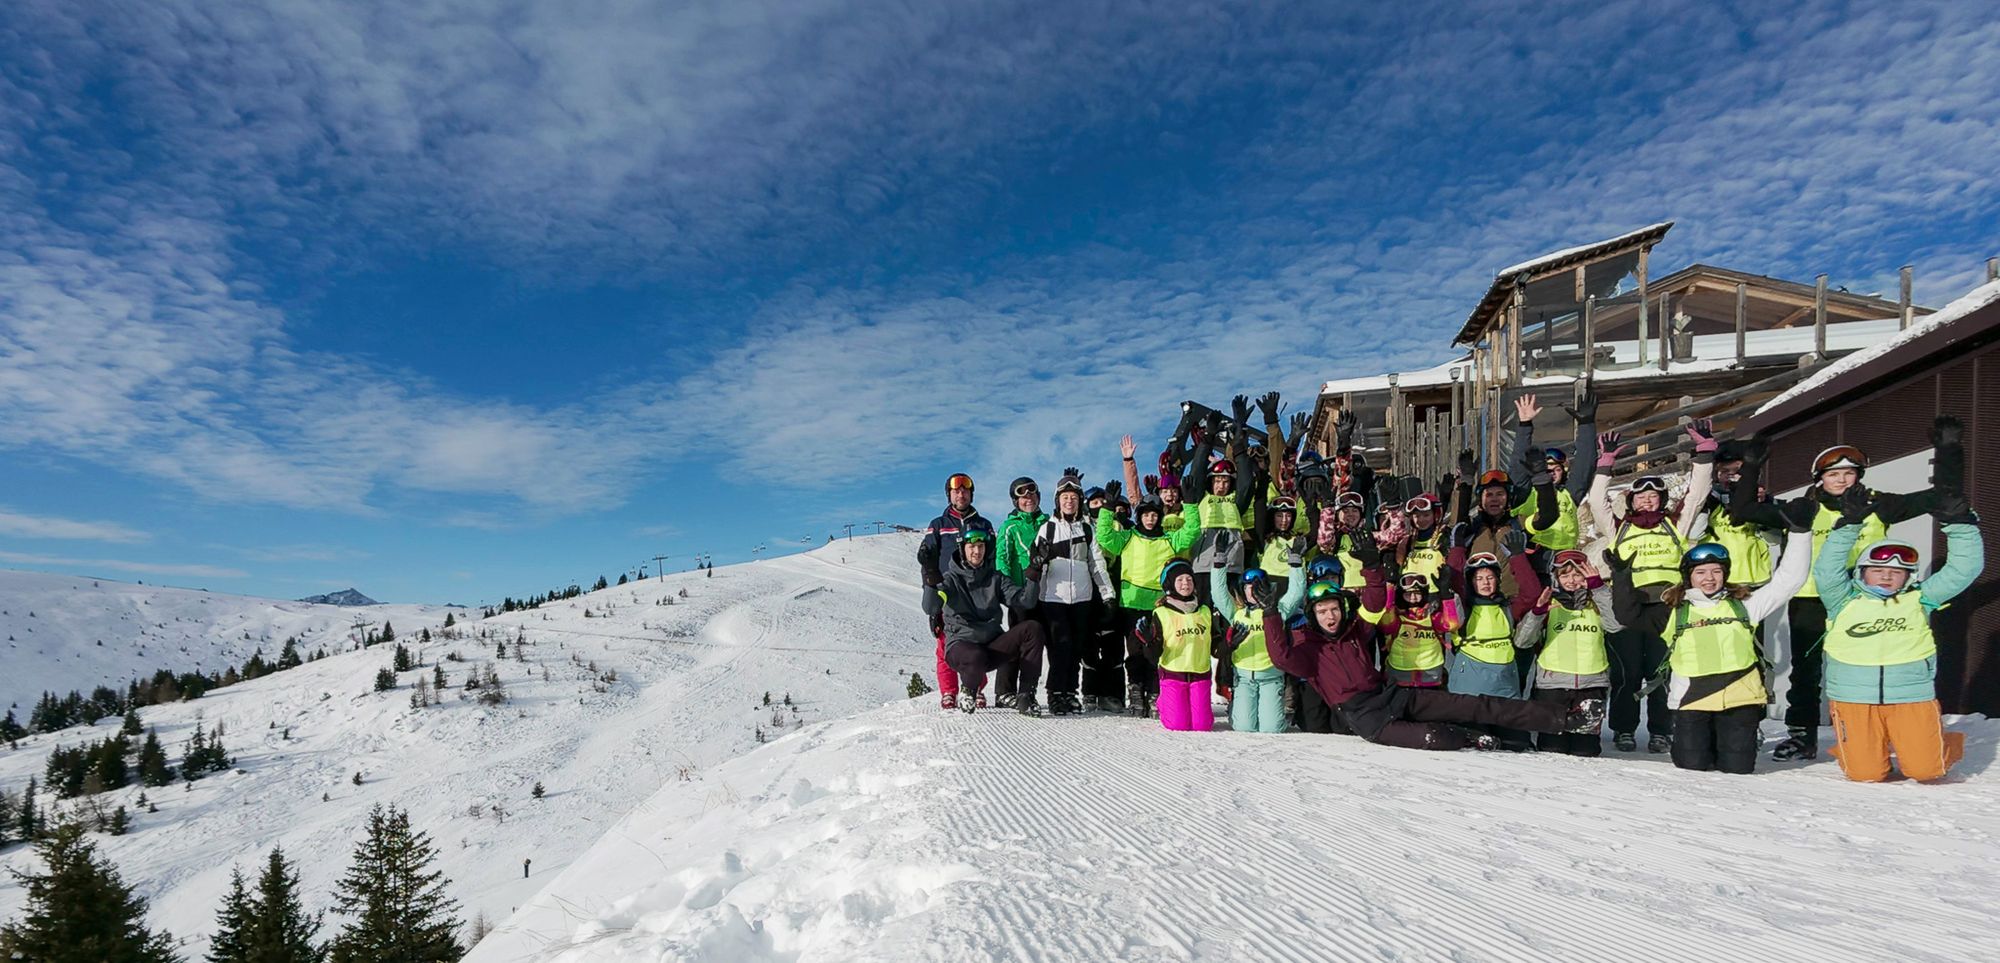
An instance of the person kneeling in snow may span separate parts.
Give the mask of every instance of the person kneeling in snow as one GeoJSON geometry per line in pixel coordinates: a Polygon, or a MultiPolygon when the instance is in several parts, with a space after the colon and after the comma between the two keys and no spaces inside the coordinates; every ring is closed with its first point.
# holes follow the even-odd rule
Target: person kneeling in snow
{"type": "MultiPolygon", "coordinates": [[[[1307,588],[1307,611],[1296,626],[1288,628],[1279,612],[1279,599],[1268,581],[1256,588],[1265,596],[1257,601],[1265,610],[1265,635],[1273,664],[1307,680],[1349,730],[1374,743],[1414,749],[1445,750],[1498,748],[1498,740],[1469,726],[1497,726],[1534,732],[1591,732],[1603,721],[1603,700],[1582,700],[1573,709],[1562,704],[1454,694],[1434,688],[1387,687],[1376,664],[1377,630],[1360,612],[1364,602],[1330,582],[1315,582],[1307,588]]],[[[1366,608],[1378,612],[1385,603],[1378,575],[1372,575],[1366,591],[1374,600],[1366,608]]]]}
{"type": "Polygon", "coordinates": [[[1983,570],[1984,550],[1976,519],[1961,493],[1941,492],[1934,516],[1946,538],[1947,564],[1928,579],[1914,582],[1920,556],[1915,546],[1897,540],[1877,540],[1863,550],[1851,571],[1844,566],[1874,506],[1864,488],[1854,485],[1842,497],[1844,511],[1814,562],[1815,580],[1830,623],[1824,642],[1825,685],[1832,709],[1836,757],[1844,774],[1853,781],[1878,782],[1890,778],[1892,749],[1903,776],[1919,781],[1940,780],[1963,754],[1964,733],[1944,733],[1935,688],[1937,646],[1929,623],[1930,614],[1970,586],[1983,570]]]}
{"type": "Polygon", "coordinates": [[[1025,620],[1003,632],[1002,623],[1006,611],[1032,609],[1037,603],[1044,559],[1038,550],[1026,569],[1024,582],[1018,586],[992,565],[993,536],[990,532],[974,529],[963,532],[936,590],[926,589],[922,600],[926,614],[941,619],[946,640],[946,659],[959,678],[957,707],[966,714],[975,711],[977,687],[983,673],[1007,667],[1019,673],[1015,709],[1022,714],[1040,715],[1040,707],[1033,693],[1041,674],[1045,634],[1039,622],[1025,620]]]}
{"type": "Polygon", "coordinates": [[[1196,596],[1196,576],[1189,561],[1176,558],[1166,563],[1161,576],[1162,595],[1154,609],[1144,615],[1133,629],[1146,661],[1157,667],[1159,690],[1156,706],[1163,728],[1180,731],[1211,731],[1214,724],[1211,669],[1217,642],[1227,632],[1227,623],[1196,596]]]}

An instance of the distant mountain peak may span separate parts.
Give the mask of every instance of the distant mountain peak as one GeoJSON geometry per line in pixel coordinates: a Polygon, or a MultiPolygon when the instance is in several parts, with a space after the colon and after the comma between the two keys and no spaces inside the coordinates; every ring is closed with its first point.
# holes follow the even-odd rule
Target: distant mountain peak
{"type": "Polygon", "coordinates": [[[303,598],[298,600],[307,603],[343,606],[371,606],[381,604],[351,587],[340,591],[303,598]]]}

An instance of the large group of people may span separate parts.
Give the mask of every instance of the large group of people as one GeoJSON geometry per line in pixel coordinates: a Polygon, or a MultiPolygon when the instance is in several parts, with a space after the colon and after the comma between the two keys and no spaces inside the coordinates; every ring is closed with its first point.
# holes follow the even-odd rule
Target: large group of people
{"type": "Polygon", "coordinates": [[[1031,715],[1105,712],[1157,718],[1166,730],[1210,731],[1221,702],[1233,731],[1339,733],[1401,748],[1530,750],[1597,757],[1607,723],[1616,752],[1653,752],[1686,769],[1750,773],[1760,755],[1770,673],[1761,624],[1783,613],[1788,624],[1790,686],[1778,759],[1817,759],[1822,696],[1831,701],[1835,757],[1851,780],[1941,779],[1962,752],[1962,736],[1942,729],[1930,615],[1976,580],[1984,561],[1980,530],[1965,493],[1962,427],[1948,416],[1935,421],[1932,487],[1915,493],[1881,493],[1862,484],[1869,460],[1853,445],[1827,448],[1809,466],[1811,485],[1796,499],[1773,499],[1761,483],[1769,450],[1761,440],[1722,441],[1703,419],[1684,425],[1692,455],[1684,486],[1652,474],[1612,490],[1611,467],[1629,450],[1616,433],[1596,434],[1594,394],[1587,388],[1566,411],[1577,427],[1569,447],[1536,444],[1537,396],[1520,396],[1499,463],[1483,466],[1470,450],[1437,482],[1371,470],[1352,411],[1338,416],[1332,453],[1304,446],[1305,419],[1294,417],[1288,439],[1276,391],[1256,400],[1263,431],[1253,427],[1251,399],[1186,420],[1143,479],[1132,437],[1121,440],[1122,472],[1096,487],[1076,467],[1063,470],[1047,512],[1039,483],[1023,476],[1007,486],[1012,508],[997,527],[974,506],[974,480],[961,472],[946,479],[947,508],[926,530],[918,555],[936,652],[941,708],[971,713],[989,704],[1031,715]],[[1886,536],[1889,525],[1928,514],[1947,542],[1943,565],[1920,581],[1920,548],[1886,536]]]}

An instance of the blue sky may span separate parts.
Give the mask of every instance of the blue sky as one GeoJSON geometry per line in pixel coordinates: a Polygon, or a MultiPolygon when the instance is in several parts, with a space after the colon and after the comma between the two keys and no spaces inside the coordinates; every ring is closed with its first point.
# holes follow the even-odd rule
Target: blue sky
{"type": "Polygon", "coordinates": [[[20,0],[0,12],[0,564],[288,597],[354,585],[384,600],[476,602],[621,571],[658,552],[731,561],[820,539],[845,522],[927,521],[948,471],[975,471],[992,512],[1007,478],[1080,464],[1100,480],[1115,467],[1117,436],[1162,437],[1178,401],[1278,388],[1302,404],[1322,379],[1433,363],[1497,268],[1552,249],[1674,218],[1656,264],[1696,261],[1889,292],[1899,265],[1918,265],[1918,300],[1937,305],[1970,287],[2000,232],[2000,28],[1984,4],[1419,3],[1344,11],[1331,4],[581,2],[576,4],[165,0],[140,6],[20,0]]]}

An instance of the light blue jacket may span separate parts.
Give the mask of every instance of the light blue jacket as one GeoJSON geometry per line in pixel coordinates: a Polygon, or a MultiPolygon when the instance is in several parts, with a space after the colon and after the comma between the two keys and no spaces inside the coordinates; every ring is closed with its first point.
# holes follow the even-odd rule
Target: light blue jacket
{"type": "MultiPolygon", "coordinates": [[[[1935,698],[1936,657],[1891,666],[1851,666],[1828,655],[1824,660],[1824,683],[1827,696],[1832,701],[1868,704],[1897,704],[1929,701],[1935,698]]],[[[1920,604],[1927,616],[1972,585],[1983,570],[1983,541],[1976,524],[1946,524],[1941,527],[1946,539],[1946,564],[1928,579],[1908,584],[1903,592],[1920,592],[1920,604]]],[[[1833,529],[1814,561],[1814,575],[1829,626],[1845,605],[1864,590],[1845,561],[1851,557],[1862,526],[1846,525],[1833,529]]]]}

